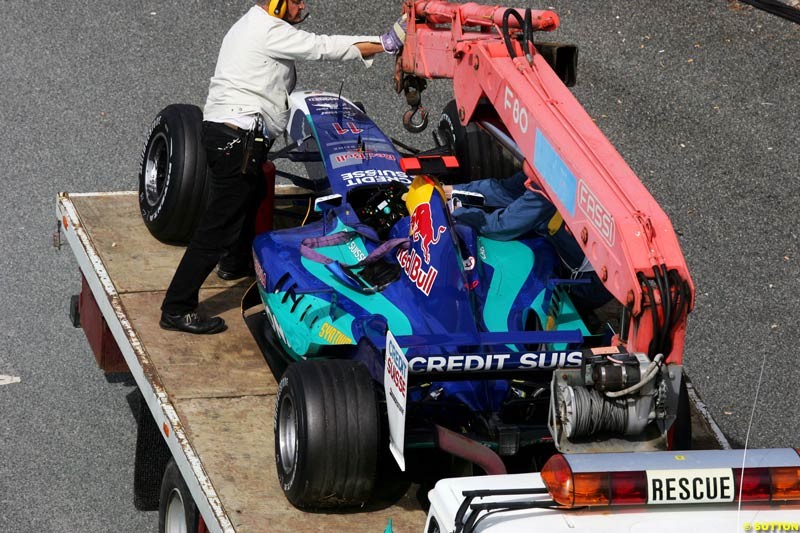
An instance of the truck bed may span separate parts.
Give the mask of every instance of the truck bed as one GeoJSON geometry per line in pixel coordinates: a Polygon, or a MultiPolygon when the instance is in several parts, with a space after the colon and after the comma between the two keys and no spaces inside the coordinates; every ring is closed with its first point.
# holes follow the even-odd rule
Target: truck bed
{"type": "Polygon", "coordinates": [[[163,330],[158,326],[161,302],[184,248],[159,243],[149,234],[140,217],[136,193],[61,194],[58,201],[59,221],[119,347],[156,420],[211,531],[383,531],[391,517],[395,531],[422,531],[426,516],[410,493],[392,506],[379,510],[349,514],[304,513],[294,508],[284,497],[275,472],[272,420],[277,383],[240,314],[240,300],[250,281],[227,282],[210,275],[200,294],[202,311],[223,316],[229,328],[219,335],[201,336],[163,330]]]}
{"type": "MultiPolygon", "coordinates": [[[[394,532],[422,532],[426,516],[414,496],[414,487],[393,505],[357,513],[306,513],[296,510],[284,497],[275,472],[272,419],[277,384],[262,353],[241,317],[240,301],[251,280],[227,282],[212,274],[201,290],[201,310],[210,315],[221,315],[229,326],[226,332],[208,337],[161,330],[158,324],[161,302],[184,248],[162,244],[150,235],[140,217],[136,192],[113,193],[59,194],[57,213],[62,231],[75,254],[83,274],[141,392],[174,457],[210,531],[383,531],[391,518],[394,532]]],[[[725,448],[729,446],[690,385],[695,448],[725,448]]]]}

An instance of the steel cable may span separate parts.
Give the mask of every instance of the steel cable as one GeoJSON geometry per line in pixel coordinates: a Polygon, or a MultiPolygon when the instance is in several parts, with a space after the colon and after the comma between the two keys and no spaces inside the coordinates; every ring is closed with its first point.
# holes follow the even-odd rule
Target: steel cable
{"type": "Polygon", "coordinates": [[[574,403],[573,415],[574,413],[573,428],[569,438],[590,436],[602,431],[618,434],[624,434],[627,424],[627,402],[623,399],[608,399],[596,391],[582,387],[572,388],[574,403]]]}

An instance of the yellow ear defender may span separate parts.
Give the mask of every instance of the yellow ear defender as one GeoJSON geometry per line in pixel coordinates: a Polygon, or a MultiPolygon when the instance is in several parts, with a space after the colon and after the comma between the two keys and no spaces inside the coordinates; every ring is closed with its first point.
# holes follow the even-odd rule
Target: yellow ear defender
{"type": "Polygon", "coordinates": [[[268,5],[267,12],[271,15],[277,18],[283,19],[286,13],[287,9],[287,4],[288,0],[269,0],[268,5]]]}

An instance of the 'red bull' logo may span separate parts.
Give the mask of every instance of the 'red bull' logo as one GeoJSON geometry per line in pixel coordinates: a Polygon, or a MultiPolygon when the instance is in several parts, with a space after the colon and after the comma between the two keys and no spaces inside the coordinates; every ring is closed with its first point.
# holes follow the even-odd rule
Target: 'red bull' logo
{"type": "Polygon", "coordinates": [[[351,160],[362,161],[360,160],[379,159],[385,159],[391,161],[395,161],[396,157],[392,154],[380,152],[348,152],[343,154],[335,155],[333,158],[336,163],[343,163],[351,160]]]}
{"type": "Polygon", "coordinates": [[[422,267],[422,260],[413,249],[410,251],[403,249],[399,249],[396,255],[398,262],[408,278],[418,290],[429,297],[431,289],[438,274],[438,270],[431,265],[427,270],[422,267]]]}
{"type": "Polygon", "coordinates": [[[441,235],[447,228],[444,226],[439,226],[437,231],[434,230],[431,209],[429,202],[422,202],[416,206],[411,217],[410,230],[411,239],[415,242],[420,241],[420,245],[424,255],[425,263],[430,265],[430,246],[438,243],[441,235]]]}

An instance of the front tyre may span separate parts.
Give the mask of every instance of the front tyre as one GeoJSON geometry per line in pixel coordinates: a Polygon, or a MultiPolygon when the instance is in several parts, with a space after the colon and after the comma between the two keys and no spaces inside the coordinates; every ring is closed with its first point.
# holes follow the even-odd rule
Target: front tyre
{"type": "Polygon", "coordinates": [[[457,107],[455,100],[451,100],[444,108],[439,119],[438,129],[439,137],[456,157],[460,164],[458,182],[462,183],[474,180],[488,178],[503,178],[508,177],[521,169],[521,165],[492,135],[485,131],[476,124],[470,123],[465,126],[460,123],[457,107]]]}
{"type": "Polygon", "coordinates": [[[292,363],[282,378],[277,395],[274,422],[276,466],[280,483],[288,500],[299,509],[336,508],[362,505],[370,499],[375,484],[380,426],[373,382],[365,367],[358,362],[345,360],[320,360],[292,363]]]}
{"type": "Polygon", "coordinates": [[[152,235],[163,242],[174,244],[186,244],[190,240],[205,206],[207,194],[207,168],[205,151],[202,145],[202,111],[196,106],[184,104],[172,104],[162,110],[153,121],[143,149],[139,181],[139,205],[144,223],[152,235]]]}

